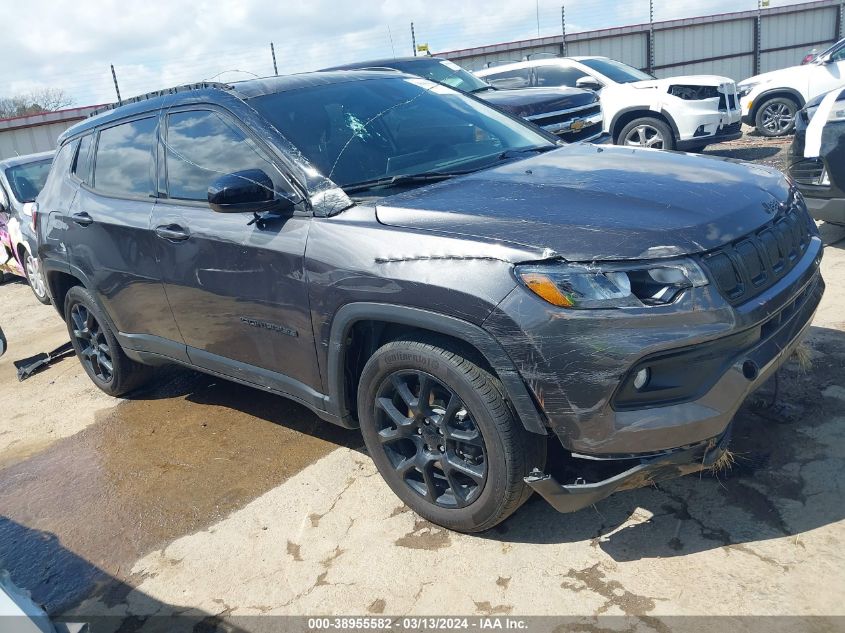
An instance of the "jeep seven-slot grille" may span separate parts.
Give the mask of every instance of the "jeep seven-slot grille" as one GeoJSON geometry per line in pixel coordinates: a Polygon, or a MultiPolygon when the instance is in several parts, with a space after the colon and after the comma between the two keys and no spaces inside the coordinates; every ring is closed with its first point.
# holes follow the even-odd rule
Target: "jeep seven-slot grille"
{"type": "Polygon", "coordinates": [[[810,243],[809,225],[804,212],[798,206],[794,206],[785,213],[755,232],[706,255],[703,260],[720,290],[733,306],[751,299],[770,287],[790,271],[801,258],[810,243]]]}

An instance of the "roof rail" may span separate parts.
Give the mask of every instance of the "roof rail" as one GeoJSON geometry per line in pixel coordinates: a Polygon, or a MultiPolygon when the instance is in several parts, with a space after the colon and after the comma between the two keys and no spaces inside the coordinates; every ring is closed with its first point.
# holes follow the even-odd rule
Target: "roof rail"
{"type": "Polygon", "coordinates": [[[225,90],[231,90],[234,88],[229,84],[218,82],[199,82],[197,83],[187,84],[164,89],[147,93],[140,95],[114,103],[104,105],[91,112],[88,116],[91,117],[127,104],[135,103],[159,97],[177,93],[210,88],[215,88],[225,90]]]}

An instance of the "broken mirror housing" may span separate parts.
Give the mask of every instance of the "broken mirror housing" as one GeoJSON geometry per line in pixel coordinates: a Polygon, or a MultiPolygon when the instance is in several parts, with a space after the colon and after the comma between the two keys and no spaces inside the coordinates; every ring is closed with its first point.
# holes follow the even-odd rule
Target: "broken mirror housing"
{"type": "Polygon", "coordinates": [[[516,266],[515,272],[518,279],[535,294],[553,305],[571,309],[592,309],[625,308],[665,305],[673,303],[685,289],[707,285],[708,281],[704,272],[696,262],[688,258],[674,260],[633,263],[579,264],[560,262],[516,266]]]}

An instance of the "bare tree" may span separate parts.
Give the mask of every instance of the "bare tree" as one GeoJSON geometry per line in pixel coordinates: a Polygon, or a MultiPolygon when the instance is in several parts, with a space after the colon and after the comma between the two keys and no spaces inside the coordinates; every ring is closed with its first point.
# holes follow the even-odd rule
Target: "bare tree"
{"type": "Polygon", "coordinates": [[[53,111],[70,106],[74,103],[73,99],[61,89],[44,88],[31,91],[31,92],[10,97],[0,97],[0,118],[7,118],[53,111]]]}

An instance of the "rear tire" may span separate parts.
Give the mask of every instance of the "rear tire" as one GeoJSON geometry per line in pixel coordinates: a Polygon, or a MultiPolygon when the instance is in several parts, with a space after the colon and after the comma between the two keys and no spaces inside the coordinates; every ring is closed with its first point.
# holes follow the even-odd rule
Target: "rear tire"
{"type": "Polygon", "coordinates": [[[545,468],[547,437],[527,432],[508,406],[499,380],[450,340],[421,335],[416,338],[398,340],[385,344],[368,360],[361,374],[358,392],[358,407],[361,429],[367,449],[380,473],[397,496],[416,513],[435,524],[461,532],[480,532],[491,528],[507,518],[530,497],[532,490],[522,480],[534,468],[545,468]]]}
{"type": "Polygon", "coordinates": [[[792,99],[785,97],[774,97],[763,102],[757,109],[755,116],[755,125],[758,132],[764,137],[775,137],[787,135],[793,131],[795,123],[795,117],[799,109],[798,104],[792,99]]]}
{"type": "Polygon", "coordinates": [[[671,128],[662,120],[652,117],[641,117],[631,121],[622,129],[617,138],[616,144],[631,147],[638,147],[669,150],[675,149],[675,140],[671,128]]]}
{"type": "Polygon", "coordinates": [[[24,250],[24,255],[23,260],[26,279],[37,300],[44,305],[50,305],[51,301],[46,288],[46,284],[40,264],[39,260],[31,255],[28,251],[24,250]]]}
{"type": "Polygon", "coordinates": [[[80,286],[74,286],[68,292],[65,299],[64,314],[72,345],[84,369],[96,386],[109,395],[117,397],[126,394],[144,383],[151,374],[151,368],[129,359],[120,346],[96,302],[88,291],[80,286]]]}

